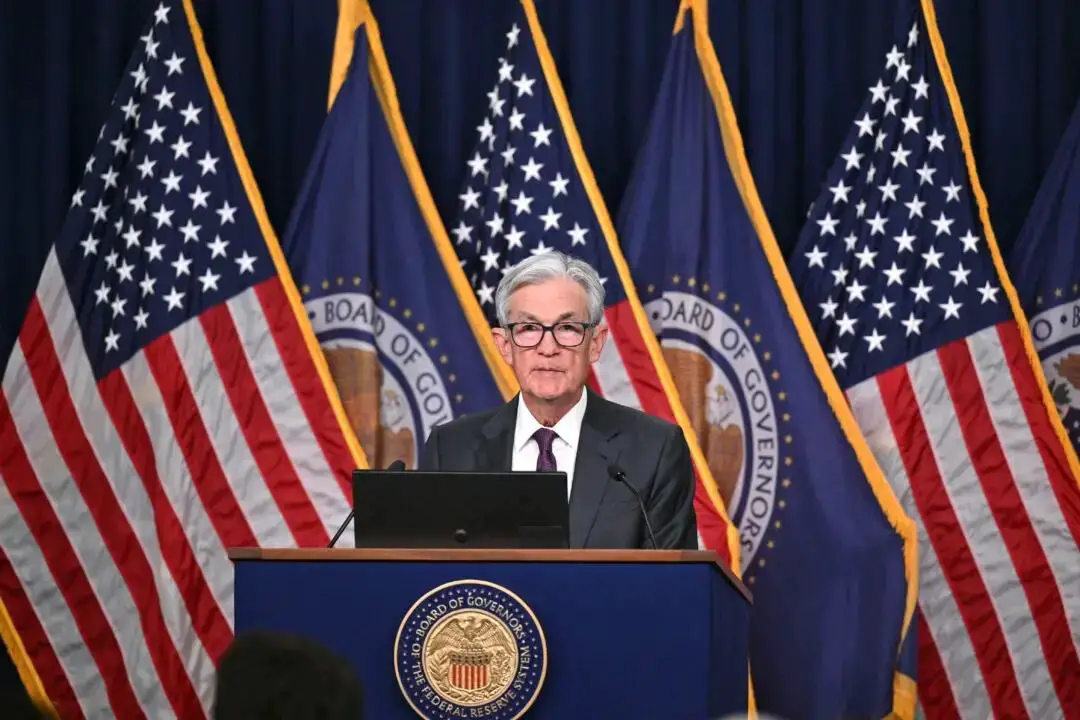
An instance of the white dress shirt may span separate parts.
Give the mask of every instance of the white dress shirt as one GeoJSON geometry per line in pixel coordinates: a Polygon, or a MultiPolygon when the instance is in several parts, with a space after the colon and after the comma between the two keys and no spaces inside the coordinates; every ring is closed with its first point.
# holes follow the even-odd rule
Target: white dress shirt
{"type": "MultiPolygon", "coordinates": [[[[583,387],[580,400],[551,428],[558,435],[553,441],[553,453],[556,463],[556,470],[567,474],[567,497],[569,498],[574,476],[574,469],[579,442],[581,428],[586,407],[587,393],[583,387]]],[[[544,426],[534,417],[519,395],[513,444],[512,471],[536,471],[539,454],[539,447],[532,435],[539,429],[544,426]]]]}

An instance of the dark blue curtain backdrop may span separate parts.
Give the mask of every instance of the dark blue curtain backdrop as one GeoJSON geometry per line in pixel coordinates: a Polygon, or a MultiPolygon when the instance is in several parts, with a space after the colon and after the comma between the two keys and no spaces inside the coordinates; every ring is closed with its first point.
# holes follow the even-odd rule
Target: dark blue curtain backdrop
{"type": "MultiPolygon", "coordinates": [[[[124,65],[156,0],[8,0],[0,3],[0,367],[4,366],[45,253],[60,225],[124,65]]],[[[892,3],[876,0],[711,0],[711,32],[732,93],[758,188],[781,245],[790,250],[812,199],[868,87],[875,82],[891,43],[892,3]]],[[[1080,92],[1080,6],[1075,0],[950,0],[939,2],[937,13],[972,132],[977,159],[998,236],[1006,251],[1019,229],[1080,92]]],[[[275,228],[282,232],[323,118],[336,15],[336,0],[195,0],[208,46],[275,228]]],[[[407,123],[440,212],[452,220],[465,165],[515,0],[372,0],[407,123]]],[[[612,215],[616,210],[646,127],[667,51],[677,0],[539,0],[539,10],[584,143],[612,215]]]]}

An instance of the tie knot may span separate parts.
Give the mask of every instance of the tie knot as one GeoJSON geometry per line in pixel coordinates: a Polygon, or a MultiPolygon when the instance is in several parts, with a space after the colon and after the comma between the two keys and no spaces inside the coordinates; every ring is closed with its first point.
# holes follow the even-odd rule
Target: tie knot
{"type": "Polygon", "coordinates": [[[536,441],[542,455],[549,453],[552,448],[554,439],[557,437],[557,433],[551,428],[542,427],[535,432],[533,437],[536,441]]]}

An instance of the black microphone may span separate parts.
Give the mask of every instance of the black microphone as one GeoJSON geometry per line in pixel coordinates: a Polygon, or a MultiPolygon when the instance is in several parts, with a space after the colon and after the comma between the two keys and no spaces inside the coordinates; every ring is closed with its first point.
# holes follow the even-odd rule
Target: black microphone
{"type": "Polygon", "coordinates": [[[626,486],[633,494],[639,506],[649,538],[654,549],[659,549],[656,541],[646,509],[640,494],[636,487],[628,480],[624,472],[615,464],[609,464],[608,469],[610,477],[626,486]]]}
{"type": "MultiPolygon", "coordinates": [[[[348,513],[346,518],[340,526],[327,547],[332,549],[350,522],[354,519],[355,513],[355,508],[351,508],[348,513]]],[[[398,459],[391,463],[386,469],[387,472],[400,472],[406,470],[405,461],[398,459]]]]}

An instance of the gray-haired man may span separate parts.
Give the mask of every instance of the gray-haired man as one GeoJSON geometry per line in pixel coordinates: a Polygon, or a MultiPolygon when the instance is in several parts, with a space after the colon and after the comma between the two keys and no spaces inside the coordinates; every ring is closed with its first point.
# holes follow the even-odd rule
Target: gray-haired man
{"type": "Polygon", "coordinates": [[[517,378],[522,392],[508,403],[489,412],[459,418],[432,430],[422,453],[420,469],[458,471],[555,470],[566,472],[570,485],[570,546],[576,548],[642,548],[651,546],[638,505],[629,487],[610,478],[609,469],[616,465],[641,494],[660,548],[696,549],[697,545],[693,472],[688,447],[680,427],[630,408],[608,401],[586,388],[590,365],[599,359],[609,332],[603,324],[604,290],[597,272],[586,263],[555,251],[527,258],[503,276],[495,296],[499,326],[493,330],[495,343],[517,378]]]}

